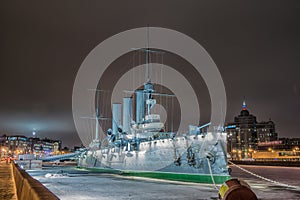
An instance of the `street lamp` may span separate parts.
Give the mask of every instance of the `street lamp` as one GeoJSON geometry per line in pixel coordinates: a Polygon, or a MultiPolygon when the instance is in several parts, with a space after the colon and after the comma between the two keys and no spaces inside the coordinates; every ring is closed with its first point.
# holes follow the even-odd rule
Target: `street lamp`
{"type": "Polygon", "coordinates": [[[272,148],[268,148],[268,151],[272,151],[272,148]]]}

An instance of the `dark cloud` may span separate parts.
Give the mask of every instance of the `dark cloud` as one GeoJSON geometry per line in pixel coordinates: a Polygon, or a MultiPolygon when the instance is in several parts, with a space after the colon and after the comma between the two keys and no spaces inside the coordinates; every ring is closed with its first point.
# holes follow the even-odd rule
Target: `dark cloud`
{"type": "Polygon", "coordinates": [[[186,2],[180,1],[78,1],[2,1],[0,7],[0,71],[0,131],[28,135],[34,127],[44,136],[62,138],[67,145],[80,144],[72,119],[71,107],[72,89],[76,74],[84,58],[94,47],[107,38],[121,31],[133,28],[147,26],[157,26],[177,30],[190,36],[196,40],[206,49],[218,66],[225,83],[228,99],[228,107],[227,120],[231,120],[240,111],[242,99],[245,96],[251,112],[257,116],[259,120],[267,120],[271,117],[275,122],[280,136],[299,137],[298,126],[300,115],[299,79],[300,49],[299,10],[300,4],[296,1],[192,1],[186,2]]]}

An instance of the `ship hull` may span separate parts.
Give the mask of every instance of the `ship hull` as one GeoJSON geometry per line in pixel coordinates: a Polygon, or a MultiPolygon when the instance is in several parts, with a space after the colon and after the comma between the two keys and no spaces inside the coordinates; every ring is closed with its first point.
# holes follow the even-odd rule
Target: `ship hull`
{"type": "Polygon", "coordinates": [[[111,148],[103,148],[99,150],[89,151],[80,156],[78,166],[91,170],[96,170],[101,172],[116,173],[126,176],[134,176],[180,181],[203,183],[222,183],[229,179],[230,177],[228,173],[226,156],[224,152],[224,146],[226,139],[226,135],[220,135],[217,142],[209,139],[211,135],[206,135],[206,137],[199,135],[189,135],[191,136],[177,137],[173,139],[161,139],[141,142],[138,149],[136,150],[131,149],[128,145],[120,148],[115,147],[111,148]]]}
{"type": "Polygon", "coordinates": [[[143,177],[147,178],[160,179],[174,181],[190,182],[195,183],[217,184],[221,184],[230,179],[231,179],[231,176],[226,174],[222,175],[213,174],[213,175],[206,174],[184,173],[165,172],[157,171],[137,171],[120,170],[105,168],[93,167],[95,168],[81,167],[80,166],[77,168],[81,168],[86,170],[95,172],[102,173],[116,174],[124,176],[143,177]]]}

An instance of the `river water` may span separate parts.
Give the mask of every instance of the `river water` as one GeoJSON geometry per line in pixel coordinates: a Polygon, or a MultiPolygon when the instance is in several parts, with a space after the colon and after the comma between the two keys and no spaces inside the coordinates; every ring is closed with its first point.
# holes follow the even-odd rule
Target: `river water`
{"type": "MultiPolygon", "coordinates": [[[[133,177],[122,177],[124,176],[95,173],[68,167],[69,168],[52,168],[40,170],[32,170],[28,171],[30,175],[37,179],[62,200],[93,200],[130,199],[134,200],[161,199],[196,199],[200,200],[213,199],[218,199],[218,191],[211,185],[188,183],[175,182],[133,177]]],[[[255,177],[233,166],[232,169],[232,177],[245,180],[256,194],[258,198],[263,200],[290,199],[300,199],[300,190],[297,190],[275,185],[255,177]]],[[[252,166],[241,166],[254,173],[276,181],[300,187],[300,168],[286,167],[252,166]]]]}

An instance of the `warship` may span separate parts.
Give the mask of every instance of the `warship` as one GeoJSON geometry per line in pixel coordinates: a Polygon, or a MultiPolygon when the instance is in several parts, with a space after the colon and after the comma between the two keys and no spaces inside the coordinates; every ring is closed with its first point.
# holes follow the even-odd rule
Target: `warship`
{"type": "Polygon", "coordinates": [[[166,131],[165,125],[161,120],[161,115],[152,112],[152,108],[156,103],[155,95],[172,95],[166,94],[160,94],[154,90],[154,85],[149,78],[149,52],[153,51],[148,48],[144,48],[146,56],[146,80],[142,88],[132,91],[132,96],[123,98],[123,103],[112,103],[112,127],[108,129],[106,137],[100,141],[97,136],[98,126],[98,108],[96,108],[96,136],[89,146],[88,150],[84,152],[79,156],[78,167],[110,173],[118,173],[123,175],[145,177],[181,181],[205,183],[214,183],[219,184],[224,182],[230,178],[227,161],[226,152],[226,141],[227,137],[222,128],[206,129],[208,131],[201,131],[205,127],[210,125],[210,123],[203,126],[199,126],[189,125],[185,134],[178,134],[174,131],[166,131]]]}

